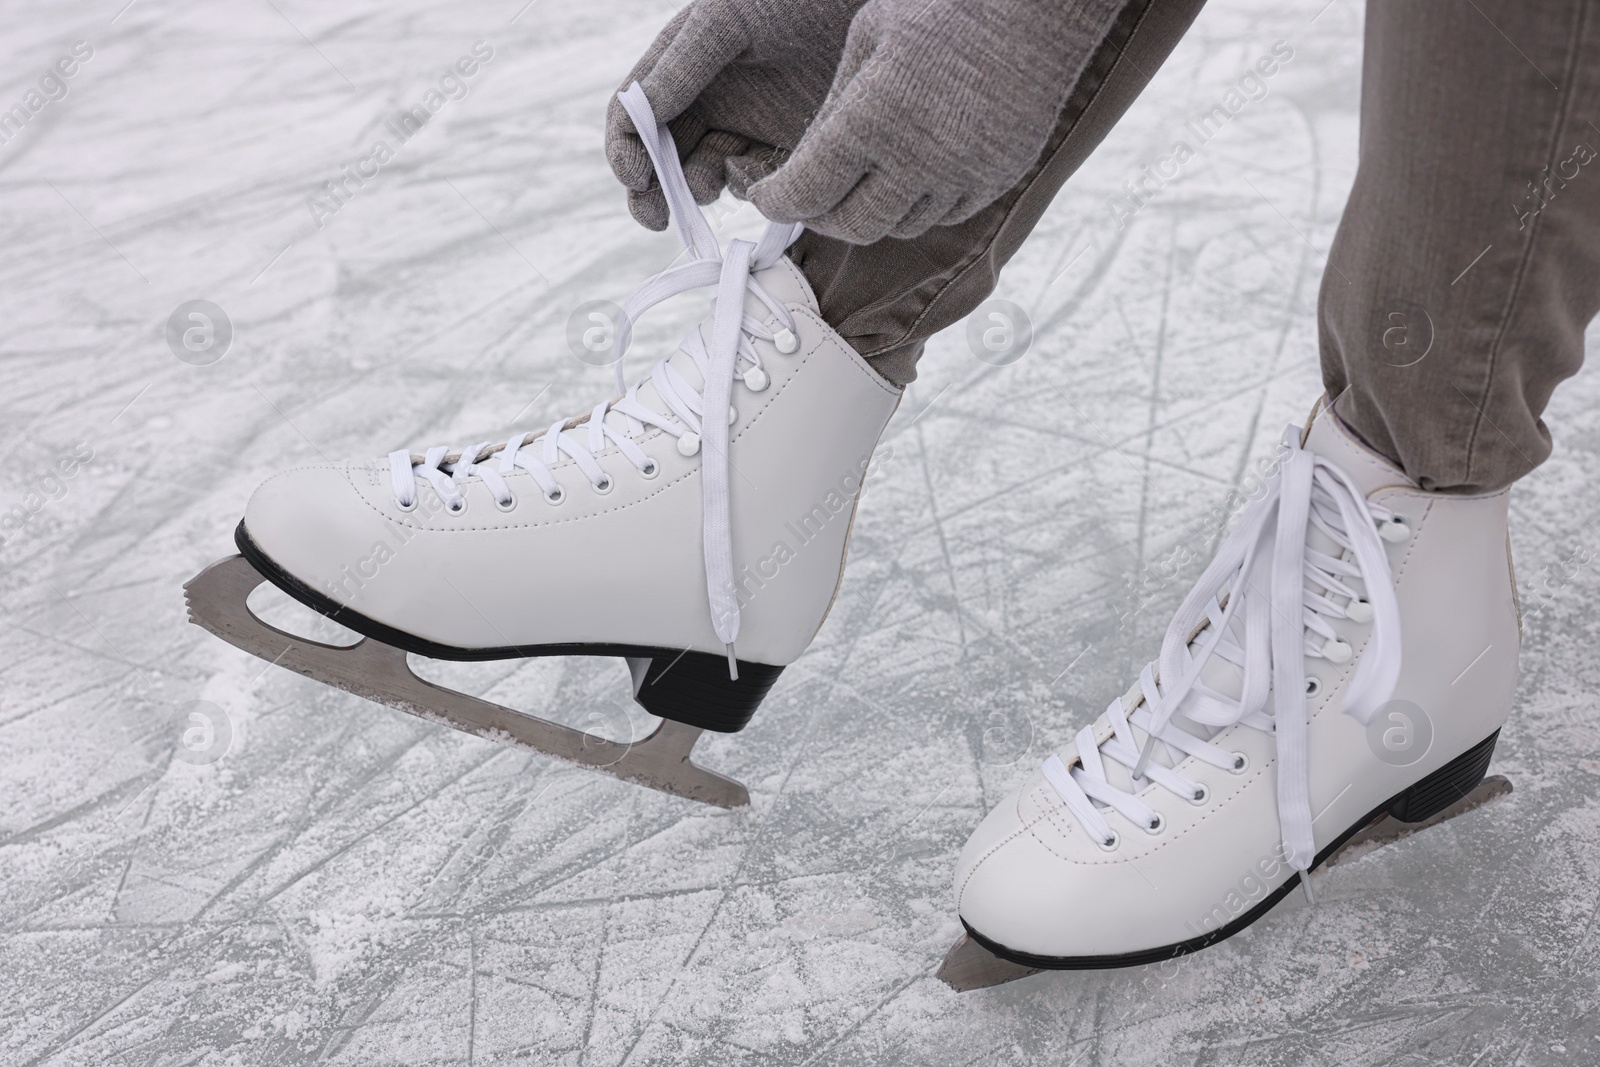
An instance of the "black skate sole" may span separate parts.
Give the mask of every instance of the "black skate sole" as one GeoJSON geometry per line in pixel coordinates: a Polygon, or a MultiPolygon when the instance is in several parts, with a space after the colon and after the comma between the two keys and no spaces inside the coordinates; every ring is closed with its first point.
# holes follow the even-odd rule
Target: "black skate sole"
{"type": "Polygon", "coordinates": [[[650,664],[634,698],[650,714],[713,732],[731,733],[744,729],[784,668],[738,659],[738,680],[730,679],[726,656],[682,649],[618,644],[573,643],[469,648],[440,644],[396,629],[342,605],[309,586],[279,566],[256,545],[241,520],[235,531],[235,544],[246,561],[269,582],[300,603],[359,634],[400,650],[435,659],[467,662],[544,657],[577,656],[650,659],[650,664]]]}
{"type": "MultiPolygon", "coordinates": [[[[1484,779],[1498,736],[1498,732],[1377,807],[1319,852],[1312,866],[1313,871],[1382,813],[1406,823],[1419,823],[1466,797],[1484,779]]],[[[1044,956],[1013,950],[988,938],[962,920],[969,936],[994,956],[1018,965],[1041,970],[1100,970],[1147,965],[1191,954],[1226,940],[1265,916],[1302,881],[1298,872],[1255,906],[1220,928],[1187,941],[1126,954],[1066,957],[1044,956]]]]}

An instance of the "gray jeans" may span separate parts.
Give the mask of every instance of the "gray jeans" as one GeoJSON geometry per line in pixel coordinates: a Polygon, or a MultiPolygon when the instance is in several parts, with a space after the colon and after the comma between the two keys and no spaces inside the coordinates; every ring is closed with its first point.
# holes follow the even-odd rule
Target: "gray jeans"
{"type": "MultiPolygon", "coordinates": [[[[1600,307],[1600,28],[1600,4],[1577,0],[1389,0],[1367,6],[1359,170],[1324,273],[1318,306],[1324,385],[1350,429],[1428,488],[1465,493],[1497,490],[1546,459],[1552,443],[1540,416],[1556,384],[1576,372],[1582,360],[1584,328],[1600,307]]],[[[1038,221],[1058,190],[1118,120],[1197,15],[1204,0],[1131,0],[1086,68],[1037,164],[1016,186],[971,220],[908,241],[889,239],[864,248],[806,233],[791,252],[816,289],[824,316],[892,381],[909,382],[926,338],[964,318],[993,291],[1000,271],[1038,221]]]]}

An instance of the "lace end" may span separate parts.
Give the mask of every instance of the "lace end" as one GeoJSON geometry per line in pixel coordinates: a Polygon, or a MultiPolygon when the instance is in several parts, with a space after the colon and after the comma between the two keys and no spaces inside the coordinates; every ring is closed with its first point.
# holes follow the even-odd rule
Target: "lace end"
{"type": "Polygon", "coordinates": [[[730,680],[738,680],[737,662],[734,644],[730,642],[725,645],[727,654],[730,680]]]}
{"type": "Polygon", "coordinates": [[[1317,906],[1317,901],[1312,886],[1312,872],[1308,869],[1300,872],[1301,885],[1308,903],[1313,907],[1317,906]]]}

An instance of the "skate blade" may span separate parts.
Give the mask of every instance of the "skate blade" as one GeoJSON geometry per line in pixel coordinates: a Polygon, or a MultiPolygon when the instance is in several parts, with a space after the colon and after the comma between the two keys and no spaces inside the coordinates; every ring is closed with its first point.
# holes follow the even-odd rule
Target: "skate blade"
{"type": "Polygon", "coordinates": [[[1038,973],[1040,969],[1018,964],[996,956],[969,935],[963,934],[946,955],[934,976],[958,992],[962,992],[999,985],[1038,973]]]}
{"type": "MultiPolygon", "coordinates": [[[[1513,792],[1511,782],[1503,776],[1493,775],[1485,778],[1465,797],[1427,819],[1414,823],[1403,822],[1384,813],[1373,819],[1319,865],[1319,869],[1361,856],[1423,830],[1483,806],[1513,792]]],[[[935,976],[958,992],[990,987],[1038,973],[1040,969],[1012,962],[996,956],[971,937],[965,934],[953,945],[935,976]]]]}
{"type": "Polygon", "coordinates": [[[1476,809],[1510,794],[1512,790],[1512,783],[1503,775],[1491,775],[1486,777],[1466,796],[1432,816],[1417,823],[1405,823],[1383,812],[1351,837],[1319,866],[1326,867],[1358,858],[1378,848],[1402,839],[1418,832],[1476,809]]]}
{"type": "Polygon", "coordinates": [[[615,742],[428,682],[413,673],[405,652],[366,636],[351,646],[332,646],[292,635],[261,620],[248,608],[247,597],[265,578],[242,556],[236,554],[213,563],[184,585],[191,621],[250,654],[361,697],[476,736],[545,754],[670,794],[726,808],[748,805],[749,797],[745,785],[695,764],[689,757],[702,729],[664,718],[651,735],[632,743],[615,742]]]}

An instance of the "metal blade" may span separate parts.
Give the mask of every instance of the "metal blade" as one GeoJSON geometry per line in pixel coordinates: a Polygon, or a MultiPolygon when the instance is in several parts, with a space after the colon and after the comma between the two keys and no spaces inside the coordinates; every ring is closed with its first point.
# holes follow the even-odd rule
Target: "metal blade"
{"type": "Polygon", "coordinates": [[[333,646],[291,635],[261,620],[248,608],[247,597],[265,579],[242,556],[234,555],[213,563],[184,585],[191,621],[250,654],[372,701],[487,739],[530,749],[665,792],[726,808],[748,805],[748,792],[741,783],[696,765],[689,757],[701,729],[665,719],[650,736],[632,743],[615,742],[428,682],[412,672],[405,652],[367,636],[353,646],[333,646]]]}
{"type": "MultiPolygon", "coordinates": [[[[1512,785],[1504,776],[1488,776],[1468,795],[1430,818],[1417,823],[1406,823],[1384,814],[1379,815],[1354,835],[1321,865],[1325,867],[1366,854],[1375,849],[1475,809],[1511,793],[1512,785]]],[[[1018,964],[997,957],[968,935],[963,935],[950,950],[935,976],[957,991],[966,991],[998,985],[1037,973],[1040,969],[1018,964]]]]}
{"type": "Polygon", "coordinates": [[[1014,963],[997,957],[968,935],[963,934],[950,950],[936,973],[936,977],[958,992],[990,987],[1038,973],[1039,969],[1014,963]]]}

